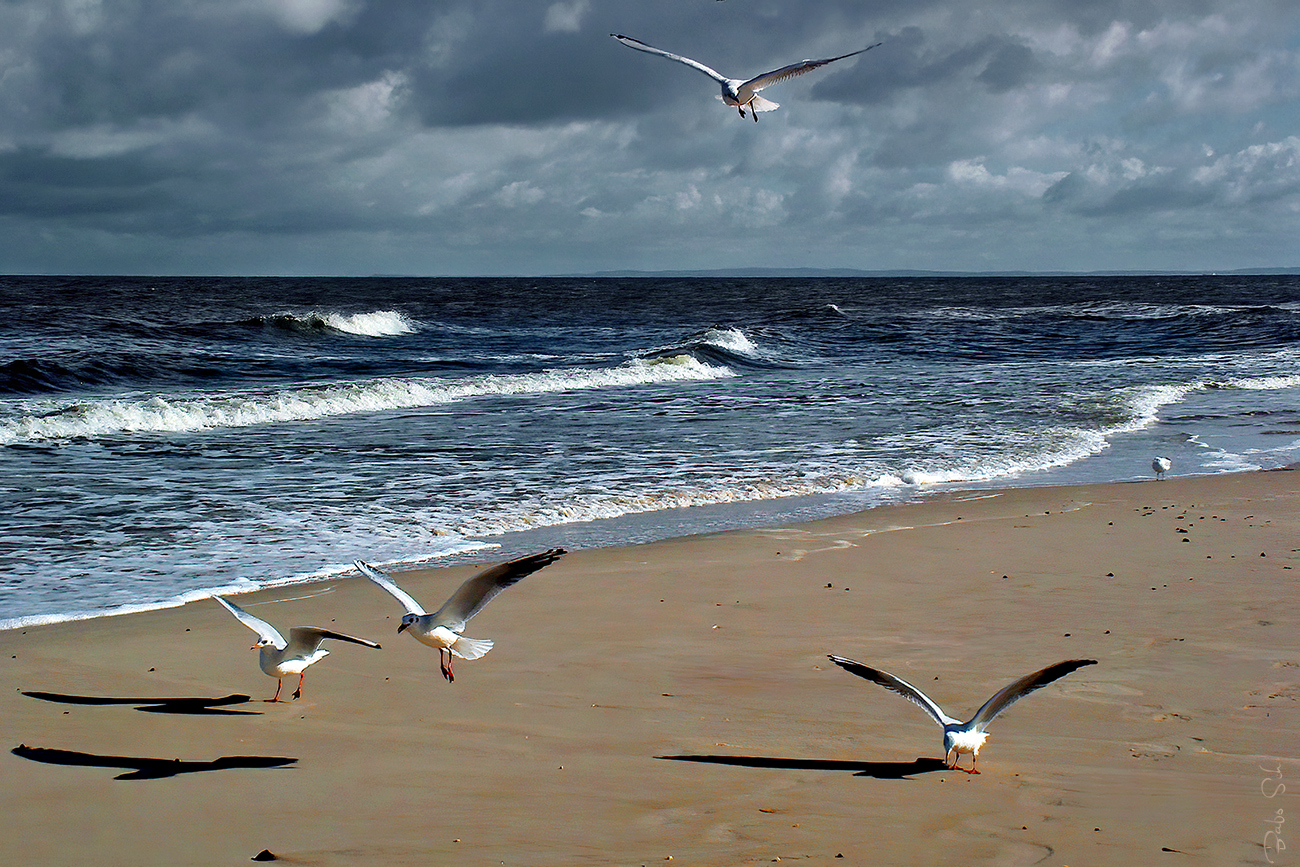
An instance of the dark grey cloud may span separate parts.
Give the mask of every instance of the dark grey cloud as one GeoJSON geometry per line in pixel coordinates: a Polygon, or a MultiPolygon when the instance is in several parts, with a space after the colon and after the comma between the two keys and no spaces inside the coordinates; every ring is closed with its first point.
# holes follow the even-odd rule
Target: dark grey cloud
{"type": "Polygon", "coordinates": [[[852,0],[637,3],[627,0],[235,0],[222,4],[152,0],[8,0],[0,15],[0,270],[212,271],[489,272],[767,264],[881,267],[1054,267],[1077,237],[1090,237],[1088,267],[1160,267],[1152,250],[1180,248],[1219,268],[1280,262],[1243,262],[1231,239],[1252,232],[1250,255],[1289,250],[1300,227],[1300,160],[1295,117],[1300,116],[1300,10],[1280,0],[1077,0],[999,0],[986,4],[852,0]],[[754,124],[716,102],[716,85],[695,71],[618,45],[608,34],[619,31],[739,76],[883,41],[871,52],[774,87],[766,93],[783,106],[754,124]],[[1145,245],[1151,234],[1199,243],[1145,245]]]}

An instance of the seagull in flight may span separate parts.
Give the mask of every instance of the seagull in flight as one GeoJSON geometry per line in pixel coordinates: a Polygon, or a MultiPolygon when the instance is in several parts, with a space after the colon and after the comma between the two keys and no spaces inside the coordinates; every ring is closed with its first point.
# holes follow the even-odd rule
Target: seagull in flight
{"type": "Polygon", "coordinates": [[[1163,479],[1165,475],[1172,465],[1171,458],[1158,456],[1154,458],[1151,465],[1157,480],[1163,479]]]}
{"type": "Polygon", "coordinates": [[[1024,696],[1082,667],[1095,664],[1097,660],[1083,659],[1062,661],[1036,672],[1023,676],[1000,690],[987,700],[969,721],[963,722],[945,714],[940,707],[920,690],[894,675],[839,656],[829,655],[830,659],[845,670],[892,690],[920,707],[944,728],[945,763],[953,770],[967,770],[956,765],[962,753],[972,753],[972,766],[968,773],[975,774],[980,773],[975,767],[980,749],[987,739],[986,728],[999,713],[1024,696]],[[949,756],[955,753],[953,761],[948,765],[949,756]]]}
{"type": "Polygon", "coordinates": [[[656,48],[630,37],[617,34],[609,35],[630,48],[662,56],[699,70],[720,84],[721,92],[719,98],[727,105],[736,107],[741,117],[745,117],[745,107],[749,108],[754,121],[758,121],[758,113],[777,109],[779,104],[757,96],[758,92],[769,86],[840,60],[857,55],[876,47],[881,43],[844,55],[820,60],[806,60],[764,73],[748,80],[730,79],[707,66],[694,60],[656,48]]]}
{"type": "Polygon", "coordinates": [[[466,580],[438,610],[431,614],[426,613],[416,600],[396,585],[387,575],[359,560],[354,564],[361,573],[401,602],[407,612],[398,628],[398,633],[408,630],[415,639],[439,650],[441,672],[448,682],[454,682],[453,656],[469,659],[479,659],[493,647],[492,640],[468,638],[462,635],[468,621],[502,591],[568,553],[559,547],[491,567],[466,580]]]}
{"type": "Polygon", "coordinates": [[[218,596],[213,597],[245,625],[260,635],[259,641],[250,648],[260,651],[259,664],[264,673],[278,679],[276,694],[268,702],[279,702],[283,676],[297,674],[300,679],[292,698],[300,698],[306,668],[328,655],[330,651],[319,648],[324,639],[342,640],[378,649],[380,645],[365,639],[321,628],[301,626],[290,628],[290,639],[287,643],[282,635],[271,625],[218,596]]]}

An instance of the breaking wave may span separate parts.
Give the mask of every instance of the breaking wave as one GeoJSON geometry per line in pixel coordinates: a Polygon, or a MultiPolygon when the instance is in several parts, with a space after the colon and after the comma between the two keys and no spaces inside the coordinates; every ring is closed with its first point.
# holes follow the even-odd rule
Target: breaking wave
{"type": "Polygon", "coordinates": [[[347,384],[250,393],[178,397],[153,396],[60,404],[46,400],[17,417],[0,423],[0,444],[60,439],[109,437],[125,433],[156,432],[190,432],[219,427],[235,428],[318,419],[337,416],[445,404],[485,397],[551,393],[569,390],[615,388],[647,384],[710,380],[736,375],[726,368],[705,364],[688,355],[633,360],[616,367],[590,370],[556,369],[533,373],[490,375],[455,378],[388,377],[347,384]]]}
{"type": "Polygon", "coordinates": [[[312,312],[303,314],[283,313],[252,319],[250,324],[296,332],[314,332],[331,331],[366,337],[383,337],[398,336],[415,333],[418,329],[412,320],[399,311],[385,310],[364,313],[312,312]]]}

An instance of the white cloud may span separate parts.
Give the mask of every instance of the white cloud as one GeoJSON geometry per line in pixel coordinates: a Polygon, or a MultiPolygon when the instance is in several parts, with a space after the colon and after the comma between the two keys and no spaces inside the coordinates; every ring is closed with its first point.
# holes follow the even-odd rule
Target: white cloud
{"type": "Polygon", "coordinates": [[[335,91],[326,95],[330,120],[339,130],[357,133],[369,133],[388,122],[397,104],[399,91],[406,83],[406,76],[397,72],[386,72],[381,78],[352,87],[335,91]]]}
{"type": "Polygon", "coordinates": [[[590,5],[589,0],[569,0],[569,2],[557,2],[548,7],[544,19],[544,31],[549,32],[578,32],[581,28],[582,21],[589,10],[590,5]]]}
{"type": "Polygon", "coordinates": [[[514,181],[500,188],[494,195],[494,199],[506,208],[516,208],[534,205],[541,201],[545,196],[545,192],[526,181],[514,181]]]}
{"type": "Polygon", "coordinates": [[[1196,171],[1193,176],[1196,182],[1216,189],[1221,197],[1233,203],[1240,204],[1300,195],[1300,137],[1291,136],[1282,141],[1250,146],[1234,154],[1225,155],[1196,171]]]}
{"type": "Polygon", "coordinates": [[[950,180],[959,185],[997,190],[1032,198],[1039,198],[1050,186],[1063,178],[1067,172],[1042,173],[1015,165],[1002,174],[994,174],[987,169],[982,158],[955,161],[948,166],[947,173],[950,180]]]}
{"type": "Polygon", "coordinates": [[[291,32],[301,34],[313,34],[318,32],[330,23],[341,20],[353,12],[353,0],[264,0],[266,10],[284,27],[291,32]]]}

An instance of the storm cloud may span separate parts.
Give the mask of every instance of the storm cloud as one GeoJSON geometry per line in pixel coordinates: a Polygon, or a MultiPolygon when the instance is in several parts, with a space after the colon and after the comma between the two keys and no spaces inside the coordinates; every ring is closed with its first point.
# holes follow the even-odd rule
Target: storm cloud
{"type": "Polygon", "coordinates": [[[733,266],[1055,270],[1146,269],[1200,270],[1299,265],[1294,249],[1300,226],[1300,7],[1282,1],[1104,2],[998,0],[988,3],[727,0],[525,2],[521,0],[233,0],[227,3],[13,0],[0,6],[0,270],[11,273],[524,274],[733,266]],[[837,56],[880,41],[879,48],[766,90],[782,107],[754,124],[716,101],[717,85],[691,69],[619,46],[611,32],[627,34],[742,78],[808,57],[837,56]]]}

